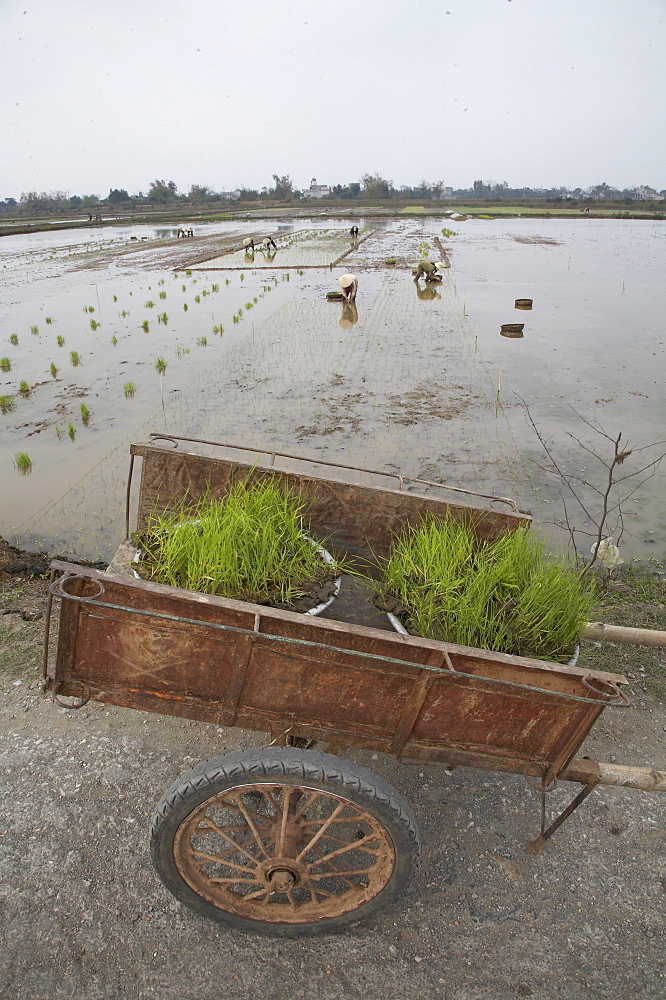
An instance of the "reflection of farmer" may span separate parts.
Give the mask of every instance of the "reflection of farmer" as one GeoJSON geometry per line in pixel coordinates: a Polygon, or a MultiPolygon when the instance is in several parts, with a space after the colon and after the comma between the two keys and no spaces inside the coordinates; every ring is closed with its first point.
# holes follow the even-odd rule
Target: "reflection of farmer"
{"type": "Polygon", "coordinates": [[[351,301],[343,301],[342,314],[338,324],[344,329],[351,329],[358,321],[358,311],[355,302],[351,301]]]}
{"type": "Polygon", "coordinates": [[[417,283],[421,275],[425,275],[426,281],[436,280],[438,276],[437,274],[438,264],[432,261],[422,261],[424,262],[419,262],[414,279],[417,283]]]}
{"type": "Polygon", "coordinates": [[[437,285],[434,283],[428,283],[427,280],[423,288],[417,281],[416,284],[417,297],[421,300],[428,300],[441,299],[441,295],[437,289],[437,285]]]}
{"type": "Polygon", "coordinates": [[[342,292],[343,298],[346,303],[355,302],[358,286],[358,278],[353,274],[348,273],[343,275],[338,279],[338,283],[342,292]]]}

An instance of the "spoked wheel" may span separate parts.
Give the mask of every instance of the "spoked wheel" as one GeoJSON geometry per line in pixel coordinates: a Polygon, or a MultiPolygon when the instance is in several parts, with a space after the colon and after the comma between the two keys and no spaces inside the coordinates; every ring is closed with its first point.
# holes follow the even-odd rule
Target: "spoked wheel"
{"type": "Polygon", "coordinates": [[[201,914],[243,930],[286,936],[334,931],[374,913],[404,890],[419,861],[419,836],[409,805],[385,782],[366,769],[333,756],[294,748],[271,748],[227,754],[200,765],[180,778],[165,794],[159,804],[151,832],[151,852],[156,871],[175,896],[201,914]]]}

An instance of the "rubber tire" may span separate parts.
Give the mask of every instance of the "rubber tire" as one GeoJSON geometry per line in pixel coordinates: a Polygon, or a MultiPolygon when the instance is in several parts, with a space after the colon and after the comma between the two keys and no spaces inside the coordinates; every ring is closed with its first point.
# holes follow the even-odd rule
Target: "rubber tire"
{"type": "Polygon", "coordinates": [[[402,894],[415,873],[420,859],[420,839],[415,817],[405,800],[388,783],[365,768],[329,754],[289,747],[270,747],[229,753],[202,763],[183,775],[167,790],[158,804],[150,832],[150,846],[152,862],[159,877],[176,898],[202,916],[226,924],[241,931],[281,937],[292,937],[337,931],[374,914],[402,894]],[[198,895],[179,873],[173,854],[174,837],[182,822],[208,798],[229,788],[244,784],[254,784],[266,777],[297,786],[300,782],[348,799],[380,820],[393,843],[396,859],[394,869],[388,881],[378,894],[357,909],[331,918],[297,924],[281,924],[269,921],[259,921],[229,913],[198,895]]]}

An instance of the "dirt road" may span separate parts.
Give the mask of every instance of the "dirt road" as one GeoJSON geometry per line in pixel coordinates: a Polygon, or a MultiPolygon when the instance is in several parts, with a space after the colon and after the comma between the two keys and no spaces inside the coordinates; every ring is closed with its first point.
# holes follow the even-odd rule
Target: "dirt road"
{"type": "MultiPolygon", "coordinates": [[[[538,831],[538,797],[522,778],[465,769],[408,768],[380,755],[350,752],[349,757],[381,774],[411,802],[420,825],[424,848],[422,867],[408,894],[376,919],[319,939],[277,940],[247,936],[201,919],[168,895],[149,864],[147,832],[154,806],[168,784],[195,763],[225,751],[262,744],[267,737],[93,704],[74,712],[59,708],[39,692],[40,649],[46,584],[15,579],[0,588],[3,659],[0,681],[0,780],[2,784],[0,860],[0,997],[15,1000],[189,1000],[270,1000],[380,998],[387,1000],[505,1000],[530,996],[544,1000],[628,1000],[662,998],[666,992],[664,917],[666,898],[666,797],[616,789],[597,790],[537,857],[528,853],[524,843],[538,831]]],[[[632,710],[609,710],[584,750],[591,756],[622,763],[666,765],[666,722],[662,709],[636,681],[632,710]]],[[[563,786],[550,796],[549,808],[562,808],[577,786],[563,786]]]]}

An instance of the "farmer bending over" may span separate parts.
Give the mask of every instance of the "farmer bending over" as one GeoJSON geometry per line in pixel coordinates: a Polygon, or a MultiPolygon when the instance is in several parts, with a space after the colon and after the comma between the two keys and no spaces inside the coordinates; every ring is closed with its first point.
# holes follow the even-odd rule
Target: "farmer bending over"
{"type": "Polygon", "coordinates": [[[343,274],[338,280],[339,285],[345,302],[355,302],[358,286],[358,280],[356,276],[352,274],[343,274]]]}
{"type": "Polygon", "coordinates": [[[438,265],[432,261],[426,261],[424,262],[419,262],[414,279],[417,283],[421,275],[425,275],[426,281],[435,279],[437,275],[438,265]]]}
{"type": "Polygon", "coordinates": [[[270,236],[265,236],[262,241],[262,245],[263,249],[267,251],[270,246],[275,250],[277,250],[276,245],[273,240],[270,236]]]}

